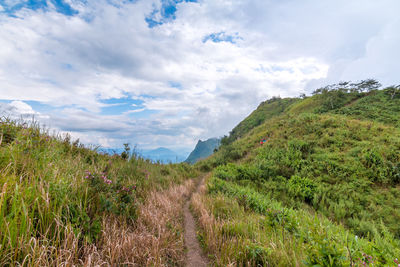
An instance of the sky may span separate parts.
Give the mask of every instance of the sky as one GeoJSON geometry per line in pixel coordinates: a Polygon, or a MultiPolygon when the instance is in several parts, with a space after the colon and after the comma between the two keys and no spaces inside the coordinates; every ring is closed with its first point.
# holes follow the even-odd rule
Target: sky
{"type": "Polygon", "coordinates": [[[274,96],[288,97],[309,94],[318,87],[341,81],[375,78],[385,85],[400,84],[398,72],[400,68],[400,16],[400,1],[392,0],[197,0],[0,0],[0,114],[18,118],[34,118],[44,126],[59,133],[69,133],[84,143],[116,148],[127,142],[143,149],[162,147],[190,151],[199,140],[225,135],[263,101],[274,96]]]}

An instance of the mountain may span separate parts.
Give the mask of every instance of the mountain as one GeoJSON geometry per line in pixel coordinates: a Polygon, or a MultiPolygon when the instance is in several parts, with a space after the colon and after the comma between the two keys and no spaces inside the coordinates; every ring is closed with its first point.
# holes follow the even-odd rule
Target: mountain
{"type": "Polygon", "coordinates": [[[230,134],[222,139],[220,149],[210,157],[195,164],[203,171],[213,171],[208,181],[206,194],[193,201],[193,209],[197,213],[202,230],[199,234],[207,249],[206,254],[212,254],[218,265],[225,266],[235,261],[236,265],[264,266],[372,266],[397,266],[400,253],[400,123],[400,86],[393,86],[378,90],[377,81],[368,80],[358,83],[340,83],[315,90],[312,96],[295,98],[274,98],[261,103],[259,107],[233,129],[230,134]],[[260,144],[265,137],[269,142],[260,144]]]}
{"type": "Polygon", "coordinates": [[[123,148],[99,148],[97,151],[101,153],[108,154],[108,155],[112,155],[116,154],[120,155],[124,150],[123,148]]]}
{"type": "Polygon", "coordinates": [[[211,155],[214,151],[214,150],[218,148],[220,144],[220,139],[216,138],[210,138],[209,140],[203,141],[199,140],[194,150],[193,150],[185,161],[186,162],[192,164],[196,163],[198,161],[211,155]]]}
{"type": "Polygon", "coordinates": [[[148,159],[149,159],[154,162],[160,161],[162,163],[179,163],[184,161],[186,157],[187,154],[183,152],[176,152],[164,147],[160,147],[152,150],[143,150],[143,151],[139,153],[143,158],[148,159]]]}
{"type": "MultiPolygon", "coordinates": [[[[182,151],[177,152],[164,147],[159,147],[159,148],[148,150],[142,150],[134,151],[134,153],[136,153],[140,156],[145,159],[148,159],[154,162],[160,161],[162,163],[179,163],[184,161],[188,152],[182,151]]],[[[100,148],[99,147],[98,152],[105,153],[111,155],[117,154],[121,154],[124,150],[123,148],[100,148]]]]}

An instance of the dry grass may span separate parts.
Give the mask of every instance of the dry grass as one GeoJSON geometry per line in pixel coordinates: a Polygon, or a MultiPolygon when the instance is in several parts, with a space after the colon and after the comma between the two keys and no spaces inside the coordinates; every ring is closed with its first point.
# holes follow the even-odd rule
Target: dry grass
{"type": "Polygon", "coordinates": [[[207,194],[206,184],[206,180],[199,188],[198,192],[194,193],[191,199],[191,205],[201,230],[201,238],[206,252],[213,263],[213,266],[259,266],[252,259],[248,259],[245,254],[247,242],[246,238],[241,236],[235,236],[227,234],[225,228],[230,224],[235,222],[227,219],[216,218],[213,214],[213,206],[216,202],[225,201],[217,198],[215,199],[210,198],[207,194]]]}
{"type": "Polygon", "coordinates": [[[140,208],[137,222],[134,226],[119,222],[116,218],[108,217],[103,220],[103,229],[102,236],[99,243],[95,246],[88,247],[85,252],[85,260],[81,263],[87,266],[106,266],[111,265],[148,266],[183,266],[185,258],[185,250],[183,236],[183,227],[182,208],[186,199],[195,186],[193,180],[188,180],[185,184],[172,187],[164,192],[152,192],[144,205],[140,208]]]}
{"type": "Polygon", "coordinates": [[[206,183],[207,182],[203,181],[199,188],[198,192],[194,193],[191,199],[191,205],[193,209],[202,232],[203,239],[203,243],[206,247],[205,248],[206,252],[210,253],[209,256],[213,261],[215,266],[236,266],[235,258],[234,255],[221,255],[230,251],[235,251],[235,249],[227,250],[225,245],[233,245],[238,244],[238,240],[232,240],[232,238],[229,240],[222,238],[220,234],[222,230],[223,222],[218,222],[214,217],[208,210],[205,204],[206,183]]]}
{"type": "MultiPolygon", "coordinates": [[[[54,242],[44,237],[33,237],[26,243],[22,243],[18,246],[23,250],[28,252],[25,258],[20,262],[16,262],[12,254],[7,257],[2,258],[0,262],[0,266],[75,266],[77,262],[79,262],[78,258],[83,250],[79,248],[79,244],[77,236],[73,232],[71,227],[65,227],[64,232],[65,230],[66,237],[58,247],[48,245],[54,242]]],[[[57,227],[63,227],[57,220],[57,227]]],[[[58,237],[54,237],[55,240],[58,237]]]]}
{"type": "MultiPolygon", "coordinates": [[[[50,246],[50,241],[42,237],[33,238],[26,244],[21,244],[29,253],[22,262],[15,262],[10,254],[8,259],[2,258],[0,265],[12,262],[17,266],[136,266],[183,266],[185,261],[185,253],[182,212],[184,203],[194,188],[194,180],[188,180],[182,185],[174,186],[164,191],[155,191],[151,192],[145,203],[139,209],[139,216],[134,225],[129,225],[124,221],[112,216],[104,217],[102,223],[102,234],[97,244],[79,244],[79,239],[69,227],[65,227],[67,237],[59,247],[50,246]]],[[[55,222],[59,227],[63,227],[60,222],[55,222]]]]}

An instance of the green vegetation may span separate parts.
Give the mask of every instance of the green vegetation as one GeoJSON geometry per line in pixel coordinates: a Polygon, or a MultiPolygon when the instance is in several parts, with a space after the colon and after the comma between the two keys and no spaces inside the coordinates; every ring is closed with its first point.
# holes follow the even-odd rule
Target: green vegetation
{"type": "Polygon", "coordinates": [[[1,119],[0,124],[0,266],[20,264],[25,265],[57,265],[67,261],[63,257],[77,263],[84,257],[84,253],[91,245],[96,245],[102,232],[104,218],[112,218],[133,226],[138,218],[138,209],[146,199],[149,192],[166,188],[173,184],[180,184],[189,177],[197,175],[188,164],[170,165],[158,165],[134,156],[129,157],[129,146],[126,144],[126,151],[120,156],[111,156],[97,153],[95,149],[87,149],[77,141],[71,142],[70,137],[53,137],[34,123],[30,124],[1,119]]]}
{"type": "MultiPolygon", "coordinates": [[[[232,246],[222,245],[214,255],[214,260],[222,266],[232,262],[239,264],[293,266],[297,265],[318,266],[393,266],[400,253],[400,97],[395,86],[379,90],[380,84],[373,80],[366,80],[359,83],[341,83],[314,90],[314,96],[301,99],[273,100],[288,103],[284,108],[278,105],[276,111],[266,110],[263,104],[234,129],[242,129],[239,135],[234,131],[224,139],[218,152],[206,160],[196,163],[203,170],[213,170],[213,178],[209,181],[208,195],[204,196],[203,201],[209,213],[215,217],[214,235],[222,242],[239,242],[236,253],[231,253],[232,246]],[[265,117],[260,125],[253,124],[263,113],[265,117]],[[269,138],[267,143],[260,145],[260,139],[269,138]]],[[[214,242],[205,229],[203,238],[206,248],[211,248],[214,242]]]]}
{"type": "Polygon", "coordinates": [[[298,101],[298,99],[292,98],[288,98],[282,99],[279,97],[275,97],[271,99],[261,103],[255,111],[254,111],[246,118],[241,122],[231,131],[229,136],[225,136],[221,141],[221,144],[226,145],[231,143],[237,139],[242,137],[252,129],[257,126],[261,124],[266,120],[273,117],[277,116],[285,112],[288,107],[292,104],[298,101]]]}
{"type": "Polygon", "coordinates": [[[338,114],[342,114],[353,117],[358,119],[378,121],[387,124],[400,128],[400,97],[397,95],[393,95],[393,87],[390,87],[383,90],[376,91],[365,97],[359,99],[351,105],[345,106],[332,112],[338,114]]]}
{"type": "Polygon", "coordinates": [[[199,140],[194,150],[193,150],[185,161],[186,162],[192,164],[193,164],[200,160],[209,156],[216,150],[217,150],[220,145],[220,139],[216,138],[211,138],[205,141],[203,141],[199,140]]]}
{"type": "Polygon", "coordinates": [[[342,226],[334,224],[324,216],[319,216],[306,209],[298,209],[288,208],[280,202],[248,186],[241,186],[235,183],[222,180],[214,177],[209,183],[209,195],[208,204],[211,208],[213,215],[217,220],[226,222],[216,234],[240,239],[240,243],[236,248],[236,253],[231,255],[236,263],[241,264],[249,261],[253,265],[294,266],[298,264],[309,266],[348,266],[357,264],[358,259],[363,259],[363,254],[371,256],[377,266],[388,264],[392,264],[400,251],[398,243],[393,240],[393,236],[387,233],[382,237],[371,241],[358,237],[347,230],[342,226]],[[272,244],[266,247],[265,244],[272,244]]]}

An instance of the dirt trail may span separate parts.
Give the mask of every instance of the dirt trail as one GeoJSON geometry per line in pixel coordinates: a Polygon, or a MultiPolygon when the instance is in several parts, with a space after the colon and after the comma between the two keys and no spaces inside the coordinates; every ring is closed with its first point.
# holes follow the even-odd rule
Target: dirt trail
{"type": "MultiPolygon", "coordinates": [[[[189,208],[191,196],[190,196],[186,203],[184,207],[184,216],[185,232],[184,236],[185,244],[187,248],[187,253],[186,266],[193,267],[200,267],[207,266],[208,262],[207,258],[203,254],[203,252],[197,239],[196,228],[196,224],[193,216],[189,208]]],[[[204,178],[202,178],[196,188],[196,192],[200,186],[203,182],[204,178]]]]}

